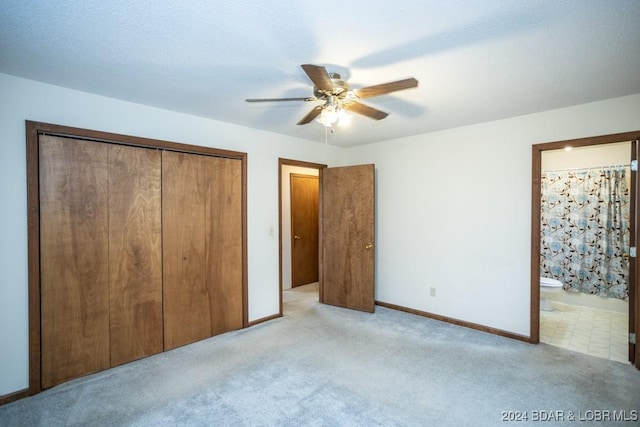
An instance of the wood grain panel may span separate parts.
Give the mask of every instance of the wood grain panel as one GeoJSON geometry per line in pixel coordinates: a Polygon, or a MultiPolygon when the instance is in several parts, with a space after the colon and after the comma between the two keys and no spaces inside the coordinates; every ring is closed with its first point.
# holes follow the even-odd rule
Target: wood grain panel
{"type": "Polygon", "coordinates": [[[242,284],[243,262],[242,217],[242,164],[239,160],[216,157],[207,157],[202,159],[207,178],[206,211],[206,279],[211,313],[210,336],[241,328],[243,321],[243,305],[242,284]]]}
{"type": "Polygon", "coordinates": [[[162,249],[161,226],[161,153],[156,150],[116,145],[109,145],[109,267],[110,301],[110,344],[111,366],[117,365],[163,351],[162,296],[162,249]]]}
{"type": "Polygon", "coordinates": [[[109,367],[109,319],[108,254],[108,204],[107,173],[108,147],[103,144],[50,136],[40,136],[39,171],[40,209],[41,338],[42,388],[47,388],[65,381],[109,367]]]}
{"type": "MultiPolygon", "coordinates": [[[[84,149],[93,144],[105,146],[111,145],[163,150],[209,156],[233,158],[241,164],[241,186],[242,294],[242,321],[247,326],[246,258],[246,153],[137,137],[30,121],[26,121],[27,148],[26,152],[27,172],[29,317],[29,396],[55,384],[108,367],[110,352],[108,325],[114,324],[114,332],[125,324],[124,315],[114,308],[113,316],[123,318],[109,323],[109,298],[98,289],[109,289],[109,282],[98,274],[87,274],[93,269],[95,273],[104,273],[110,264],[105,248],[107,224],[101,229],[91,231],[90,222],[107,217],[101,212],[95,212],[96,207],[107,203],[109,169],[93,169],[94,163],[107,163],[104,152],[93,152],[84,149]],[[81,276],[94,277],[88,286],[73,289],[73,284],[81,281],[81,276]],[[84,140],[84,144],[68,147],[57,142],[84,140]],[[64,197],[56,199],[53,194],[59,192],[64,197]],[[91,364],[89,359],[95,359],[103,362],[91,364]],[[66,288],[57,287],[58,282],[65,283],[66,288]],[[64,174],[78,166],[78,171],[64,174]],[[45,148],[40,151],[40,138],[45,148]],[[75,371],[62,369],[75,366],[75,371]],[[51,135],[60,135],[59,141],[51,135]],[[47,157],[57,158],[48,162],[47,157]],[[69,263],[64,266],[59,260],[69,263]],[[98,283],[107,283],[104,288],[98,283]],[[50,283],[52,277],[57,283],[50,283]]],[[[125,268],[117,267],[112,273],[131,279],[133,272],[128,270],[137,253],[126,252],[131,248],[122,250],[126,255],[125,268]]],[[[122,306],[137,307],[132,303],[139,295],[128,290],[129,295],[122,306]]],[[[135,209],[136,215],[146,210],[146,201],[144,209],[135,209]]],[[[130,334],[136,334],[139,329],[137,324],[130,334]]],[[[211,330],[212,319],[207,319],[206,323],[211,330]]],[[[205,234],[203,226],[198,226],[199,233],[205,234]]],[[[147,232],[142,226],[137,230],[141,233],[147,232]]],[[[140,316],[134,315],[136,325],[140,316]]],[[[139,243],[134,237],[133,246],[139,243]]],[[[116,354],[113,360],[118,363],[116,354]]]]}
{"type": "Polygon", "coordinates": [[[318,281],[318,264],[319,250],[318,246],[319,196],[319,181],[317,176],[296,174],[290,174],[291,220],[292,239],[291,243],[292,253],[292,287],[298,286],[318,281]]]}
{"type": "Polygon", "coordinates": [[[374,269],[375,251],[373,247],[367,249],[367,245],[374,245],[374,164],[346,167],[321,169],[322,188],[321,193],[321,262],[320,295],[322,303],[370,312],[374,312],[375,298],[375,282],[374,269]]]}
{"type": "Polygon", "coordinates": [[[163,285],[165,349],[170,349],[242,327],[243,319],[243,293],[242,184],[242,164],[239,160],[179,153],[163,152],[163,285]]]}
{"type": "Polygon", "coordinates": [[[202,165],[202,156],[164,151],[162,155],[162,185],[163,263],[164,345],[165,350],[173,348],[203,339],[209,336],[209,327],[211,320],[206,278],[204,273],[206,269],[206,212],[205,195],[207,188],[205,176],[202,165]]]}

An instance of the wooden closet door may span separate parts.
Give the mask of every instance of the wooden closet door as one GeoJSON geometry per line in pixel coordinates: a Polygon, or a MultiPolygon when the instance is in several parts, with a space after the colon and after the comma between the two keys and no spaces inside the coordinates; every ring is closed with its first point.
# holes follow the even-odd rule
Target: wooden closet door
{"type": "Polygon", "coordinates": [[[165,349],[170,349],[242,327],[242,233],[241,162],[237,160],[165,151],[163,155],[162,177],[163,183],[163,267],[164,339],[165,349]]]}
{"type": "Polygon", "coordinates": [[[243,316],[242,276],[243,272],[242,253],[242,166],[240,160],[215,157],[207,157],[204,165],[208,173],[208,193],[206,220],[206,274],[211,285],[209,296],[211,311],[210,334],[215,335],[242,328],[243,316]]]}
{"type": "Polygon", "coordinates": [[[163,351],[162,297],[161,185],[161,153],[157,150],[115,145],[111,145],[109,153],[109,269],[110,313],[110,344],[111,366],[117,365],[163,351]]]}
{"type": "Polygon", "coordinates": [[[41,386],[46,388],[77,377],[110,367],[109,344],[108,226],[108,145],[99,143],[51,136],[41,136],[39,146],[41,313],[41,386]]]}

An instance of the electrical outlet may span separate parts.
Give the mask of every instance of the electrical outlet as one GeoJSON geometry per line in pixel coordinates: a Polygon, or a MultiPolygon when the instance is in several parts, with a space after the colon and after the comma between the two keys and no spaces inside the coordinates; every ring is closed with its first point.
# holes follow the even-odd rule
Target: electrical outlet
{"type": "Polygon", "coordinates": [[[435,297],[436,295],[436,288],[434,287],[430,287],[430,295],[431,297],[435,297]]]}

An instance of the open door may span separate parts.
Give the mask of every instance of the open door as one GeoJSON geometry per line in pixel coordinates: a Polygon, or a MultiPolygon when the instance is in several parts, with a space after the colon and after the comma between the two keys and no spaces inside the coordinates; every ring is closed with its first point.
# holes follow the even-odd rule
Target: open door
{"type": "MultiPolygon", "coordinates": [[[[640,348],[631,337],[635,337],[639,322],[638,283],[638,263],[639,257],[629,257],[628,293],[629,297],[629,361],[640,370],[640,348]]],[[[630,190],[630,246],[637,248],[639,244],[638,239],[638,173],[637,169],[638,151],[638,139],[631,141],[631,161],[632,165],[631,169],[630,190]],[[632,167],[635,163],[636,167],[632,167]]]]}
{"type": "Polygon", "coordinates": [[[374,164],[321,169],[320,174],[321,179],[320,210],[320,302],[331,305],[373,313],[375,305],[375,251],[374,247],[375,221],[374,164]]]}

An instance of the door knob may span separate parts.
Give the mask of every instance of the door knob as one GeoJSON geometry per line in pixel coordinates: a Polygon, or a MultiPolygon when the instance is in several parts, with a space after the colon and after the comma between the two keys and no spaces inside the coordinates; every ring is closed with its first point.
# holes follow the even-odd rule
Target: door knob
{"type": "Polygon", "coordinates": [[[374,246],[374,244],[372,243],[368,243],[367,245],[366,243],[365,249],[368,250],[372,249],[374,246]]]}
{"type": "Polygon", "coordinates": [[[300,240],[301,239],[300,236],[296,235],[294,235],[294,239],[296,240],[300,240]]]}

